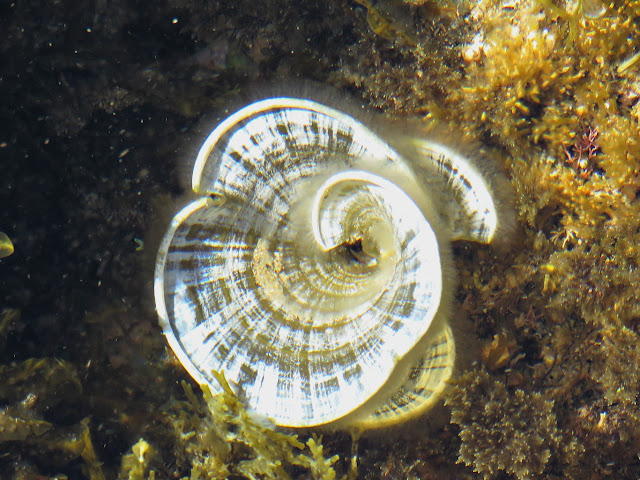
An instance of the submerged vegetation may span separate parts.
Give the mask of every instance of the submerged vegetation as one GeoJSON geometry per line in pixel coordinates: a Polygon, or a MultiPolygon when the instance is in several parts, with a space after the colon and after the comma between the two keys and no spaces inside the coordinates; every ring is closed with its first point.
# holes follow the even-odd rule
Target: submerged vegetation
{"type": "MultiPolygon", "coordinates": [[[[208,387],[203,385],[204,402],[200,400],[189,385],[183,384],[188,401],[174,402],[167,411],[167,418],[175,433],[175,455],[177,467],[187,470],[189,474],[185,479],[225,480],[229,477],[253,479],[288,480],[292,478],[290,472],[293,466],[306,470],[312,480],[336,480],[336,473],[331,466],[338,460],[338,456],[324,458],[321,438],[310,436],[305,445],[299,441],[297,435],[278,432],[266,420],[262,422],[247,411],[232,391],[223,375],[215,374],[223,390],[219,395],[212,395],[208,387]]],[[[131,480],[151,480],[157,477],[153,465],[161,460],[154,448],[141,438],[123,458],[119,478],[131,480]]]]}
{"type": "MultiPolygon", "coordinates": [[[[61,404],[72,403],[80,397],[82,389],[76,368],[68,362],[51,358],[32,358],[27,360],[0,366],[0,443],[6,456],[20,458],[20,453],[47,459],[55,464],[63,464],[81,459],[83,475],[91,480],[105,480],[91,438],[88,417],[73,424],[57,424],[45,419],[49,411],[59,409],[61,404]]],[[[6,341],[18,322],[19,314],[17,310],[8,309],[0,312],[0,349],[4,347],[6,341]]],[[[15,460],[13,474],[16,479],[33,478],[38,472],[29,465],[15,460]]]]}
{"type": "Polygon", "coordinates": [[[553,400],[539,393],[517,388],[509,390],[504,383],[490,378],[489,374],[481,370],[470,370],[459,379],[448,401],[453,407],[452,422],[460,426],[461,446],[459,460],[472,468],[484,478],[488,479],[497,477],[501,471],[521,480],[541,474],[549,462],[561,460],[576,465],[581,461],[582,446],[558,427],[553,400]],[[481,443],[484,448],[476,448],[481,443]]]}
{"type": "Polygon", "coordinates": [[[34,76],[27,92],[24,74],[6,82],[2,114],[20,130],[0,139],[0,149],[9,159],[38,158],[37,169],[27,162],[7,162],[0,192],[30,191],[33,198],[3,197],[2,229],[10,233],[16,252],[1,259],[4,309],[0,317],[0,446],[0,477],[14,480],[33,478],[149,479],[302,478],[332,480],[346,473],[351,444],[335,432],[303,439],[251,417],[228,390],[219,397],[179,385],[185,374],[167,349],[151,308],[150,267],[155,240],[145,238],[144,252],[136,251],[136,240],[149,230],[151,215],[163,216],[167,198],[180,194],[180,180],[163,176],[201,129],[194,119],[227,107],[236,92],[265,80],[302,76],[347,90],[388,117],[409,119],[428,135],[439,135],[443,126],[495,156],[511,181],[520,227],[507,254],[476,245],[455,245],[462,344],[477,345],[478,355],[462,366],[447,402],[452,421],[390,434],[391,439],[363,438],[360,450],[360,479],[420,478],[501,479],[549,478],[638,479],[640,472],[640,0],[417,0],[261,2],[169,0],[160,13],[141,12],[125,2],[96,3],[89,18],[66,1],[51,12],[50,29],[42,30],[43,12],[26,2],[14,4],[3,21],[9,36],[3,51],[14,69],[34,76]],[[64,210],[59,229],[43,229],[41,217],[58,217],[64,210]],[[106,81],[104,58],[116,58],[106,81]],[[46,304],[41,297],[46,289],[55,298],[46,304]],[[69,52],[56,49],[73,39],[69,52]],[[112,47],[116,33],[125,40],[112,47]],[[33,120],[15,112],[32,111],[33,120]],[[136,272],[146,270],[142,283],[136,272]]]}
{"type": "Polygon", "coordinates": [[[516,233],[518,247],[502,261],[484,249],[461,246],[458,262],[461,273],[459,299],[473,333],[485,344],[480,359],[486,369],[462,373],[450,399],[452,421],[460,427],[459,460],[483,478],[533,478],[553,475],[565,478],[636,478],[640,472],[638,365],[640,358],[640,71],[636,60],[639,46],[640,1],[480,1],[442,5],[427,21],[417,47],[392,48],[370,33],[371,43],[354,46],[341,71],[332,76],[337,83],[357,86],[368,101],[393,116],[422,117],[427,130],[434,119],[493,149],[511,178],[522,230],[516,233]]]}

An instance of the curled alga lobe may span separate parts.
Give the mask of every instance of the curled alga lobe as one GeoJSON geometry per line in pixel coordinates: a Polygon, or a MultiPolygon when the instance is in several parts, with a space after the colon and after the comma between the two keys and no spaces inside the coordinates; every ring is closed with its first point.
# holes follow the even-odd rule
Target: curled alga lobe
{"type": "Polygon", "coordinates": [[[452,422],[461,426],[460,437],[462,442],[458,462],[471,467],[485,479],[495,478],[502,472],[523,479],[542,473],[552,457],[561,445],[563,441],[557,425],[556,415],[553,410],[554,402],[546,398],[540,393],[525,391],[521,389],[508,390],[504,384],[491,378],[486,371],[470,371],[461,377],[453,389],[447,402],[452,408],[452,422]]]}

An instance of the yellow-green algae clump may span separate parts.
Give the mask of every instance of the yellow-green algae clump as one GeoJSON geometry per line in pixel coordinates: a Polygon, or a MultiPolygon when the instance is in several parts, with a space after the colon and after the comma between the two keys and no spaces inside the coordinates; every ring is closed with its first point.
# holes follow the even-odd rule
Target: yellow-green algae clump
{"type": "Polygon", "coordinates": [[[415,46],[385,40],[361,23],[360,33],[369,40],[350,47],[341,70],[331,77],[338,84],[358,87],[366,101],[393,116],[422,117],[426,132],[436,120],[473,141],[480,141],[504,159],[504,168],[511,177],[521,228],[514,252],[500,258],[483,247],[460,246],[457,262],[460,273],[459,303],[468,320],[468,327],[485,346],[481,359],[486,369],[462,374],[449,402],[460,439],[459,459],[482,478],[602,478],[606,476],[635,479],[640,475],[640,366],[640,67],[637,58],[640,47],[640,1],[482,0],[475,2],[431,2],[412,33],[418,39],[415,46]]]}
{"type": "MultiPolygon", "coordinates": [[[[273,426],[261,421],[245,409],[241,402],[232,391],[223,375],[216,373],[216,377],[223,389],[222,393],[213,396],[206,385],[201,385],[204,397],[204,402],[198,398],[189,385],[183,384],[189,401],[175,403],[167,412],[176,436],[176,461],[181,468],[188,467],[191,475],[185,479],[225,480],[230,477],[236,478],[286,480],[291,479],[291,469],[295,467],[307,470],[313,480],[335,480],[336,474],[332,466],[338,460],[338,456],[325,458],[319,437],[310,437],[305,445],[298,440],[298,436],[276,431],[273,426]]],[[[123,459],[119,478],[131,480],[151,480],[156,478],[154,464],[160,461],[153,447],[141,439],[123,459]]]]}

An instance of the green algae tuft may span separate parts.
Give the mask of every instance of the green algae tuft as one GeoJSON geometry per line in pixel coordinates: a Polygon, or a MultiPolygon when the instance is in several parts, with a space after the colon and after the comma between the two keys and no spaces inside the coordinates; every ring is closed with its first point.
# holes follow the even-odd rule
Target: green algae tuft
{"type": "MultiPolygon", "coordinates": [[[[174,454],[179,471],[188,471],[189,475],[182,478],[193,480],[223,480],[229,477],[238,478],[284,480],[292,479],[293,471],[307,470],[313,480],[335,480],[336,474],[332,465],[338,460],[338,456],[325,457],[320,437],[312,437],[304,444],[298,440],[298,435],[278,431],[265,419],[259,419],[245,409],[242,403],[233,392],[222,374],[214,373],[223,390],[221,394],[213,395],[206,385],[201,386],[203,398],[199,398],[188,383],[182,383],[188,401],[174,402],[166,412],[175,434],[175,449],[174,454]]],[[[131,480],[151,479],[152,472],[162,468],[159,455],[150,454],[155,450],[145,441],[140,440],[124,458],[119,478],[131,480]]]]}

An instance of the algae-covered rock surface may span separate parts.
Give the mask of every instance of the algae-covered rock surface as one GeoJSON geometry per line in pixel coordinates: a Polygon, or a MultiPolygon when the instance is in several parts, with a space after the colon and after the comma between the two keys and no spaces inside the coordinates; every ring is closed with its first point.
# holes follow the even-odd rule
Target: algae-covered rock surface
{"type": "Polygon", "coordinates": [[[243,0],[87,1],[5,2],[0,8],[0,229],[14,246],[0,264],[0,479],[333,479],[342,477],[368,479],[638,479],[640,472],[640,2],[636,0],[325,1],[243,0]],[[464,352],[443,406],[403,427],[366,434],[353,444],[352,433],[274,430],[267,421],[253,418],[230,392],[215,397],[192,382],[167,346],[157,322],[152,299],[153,265],[160,235],[185,194],[185,175],[204,136],[228,110],[263,92],[310,81],[329,87],[393,121],[404,121],[428,135],[467,144],[492,157],[507,179],[518,221],[512,237],[497,249],[461,242],[454,245],[457,279],[455,337],[464,352]]]}

